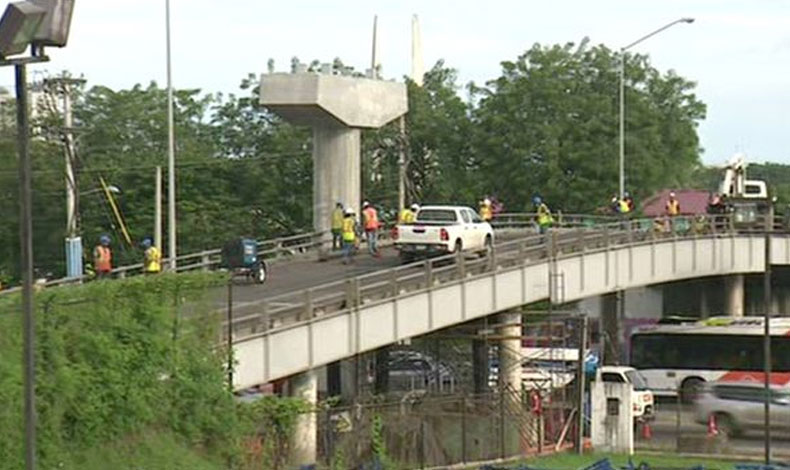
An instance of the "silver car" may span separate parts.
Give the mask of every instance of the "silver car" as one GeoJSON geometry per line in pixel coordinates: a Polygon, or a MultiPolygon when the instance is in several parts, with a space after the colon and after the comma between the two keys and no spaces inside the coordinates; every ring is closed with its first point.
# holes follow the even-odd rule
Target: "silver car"
{"type": "MultiPolygon", "coordinates": [[[[739,435],[748,430],[762,430],[764,426],[764,407],[766,394],[762,383],[756,382],[715,382],[706,385],[696,399],[695,404],[695,418],[698,423],[707,425],[711,416],[715,417],[715,423],[720,433],[733,437],[739,435]]],[[[780,430],[790,430],[790,390],[786,387],[772,387],[770,391],[771,409],[771,429],[780,430]]]]}

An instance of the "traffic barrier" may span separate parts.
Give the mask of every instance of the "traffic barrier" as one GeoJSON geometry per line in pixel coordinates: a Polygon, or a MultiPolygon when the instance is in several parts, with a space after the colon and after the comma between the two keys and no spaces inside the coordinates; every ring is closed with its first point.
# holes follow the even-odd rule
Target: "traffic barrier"
{"type": "Polygon", "coordinates": [[[652,438],[652,429],[649,422],[645,420],[642,424],[642,438],[645,440],[651,440],[652,438]]]}
{"type": "Polygon", "coordinates": [[[718,435],[719,431],[716,423],[716,419],[714,414],[711,414],[708,419],[707,432],[708,437],[714,437],[718,435]]]}

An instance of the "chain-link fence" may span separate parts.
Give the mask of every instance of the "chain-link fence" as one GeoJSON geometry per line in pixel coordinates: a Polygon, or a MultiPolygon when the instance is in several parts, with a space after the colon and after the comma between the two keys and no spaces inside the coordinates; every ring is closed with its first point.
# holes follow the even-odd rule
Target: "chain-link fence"
{"type": "Polygon", "coordinates": [[[573,434],[567,420],[572,418],[567,406],[554,406],[543,411],[530,405],[528,395],[524,398],[510,389],[481,394],[457,394],[450,396],[432,396],[419,392],[404,395],[400,400],[332,408],[318,411],[319,441],[319,461],[329,468],[376,468],[377,462],[387,460],[399,468],[419,468],[442,467],[460,463],[485,461],[534,454],[565,446],[557,446],[557,437],[564,433],[572,441],[573,434]]]}

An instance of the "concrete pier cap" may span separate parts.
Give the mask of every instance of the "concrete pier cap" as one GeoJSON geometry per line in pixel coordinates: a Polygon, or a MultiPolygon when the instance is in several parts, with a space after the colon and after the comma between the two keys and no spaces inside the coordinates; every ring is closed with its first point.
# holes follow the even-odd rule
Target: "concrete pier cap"
{"type": "Polygon", "coordinates": [[[364,128],[372,129],[379,128],[405,114],[409,110],[406,84],[375,79],[320,73],[298,71],[297,73],[278,73],[262,74],[260,84],[260,103],[274,113],[293,124],[310,126],[313,130],[313,159],[314,171],[313,204],[313,227],[316,232],[325,233],[322,255],[331,240],[331,212],[337,202],[354,209],[359,216],[361,199],[360,130],[364,128]]]}

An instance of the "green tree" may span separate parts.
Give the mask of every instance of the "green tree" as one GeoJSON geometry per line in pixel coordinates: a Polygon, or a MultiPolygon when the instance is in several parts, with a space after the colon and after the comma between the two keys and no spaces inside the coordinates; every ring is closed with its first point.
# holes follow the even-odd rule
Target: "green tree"
{"type": "MultiPolygon", "coordinates": [[[[550,46],[535,45],[515,60],[502,62],[502,75],[481,88],[472,87],[480,104],[475,111],[475,142],[481,178],[487,191],[501,194],[513,211],[527,208],[532,195],[540,194],[554,207],[569,211],[589,211],[608,202],[608,196],[617,191],[618,159],[617,56],[604,46],[590,47],[585,39],[577,46],[572,43],[550,46]]],[[[691,92],[694,85],[671,72],[663,75],[649,65],[647,56],[628,56],[626,63],[627,113],[626,118],[627,186],[638,197],[643,197],[662,187],[682,184],[698,164],[697,122],[704,117],[705,107],[691,92]]]]}

